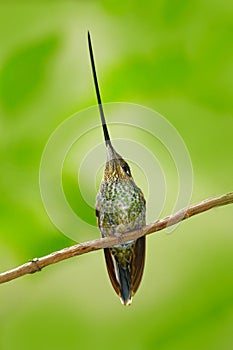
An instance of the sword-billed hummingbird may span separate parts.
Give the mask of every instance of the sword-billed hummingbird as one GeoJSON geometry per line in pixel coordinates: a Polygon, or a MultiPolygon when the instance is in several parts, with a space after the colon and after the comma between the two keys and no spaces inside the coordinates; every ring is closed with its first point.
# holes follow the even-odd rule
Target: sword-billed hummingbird
{"type": "MultiPolygon", "coordinates": [[[[99,192],[96,199],[96,215],[98,220],[98,224],[102,237],[115,235],[120,236],[127,232],[143,227],[146,223],[145,215],[146,213],[146,203],[142,192],[135,183],[131,174],[130,168],[126,161],[116,152],[111,142],[107,127],[102,104],[95,66],[90,34],[88,31],[88,43],[91,63],[94,82],[102,125],[106,145],[107,157],[103,178],[99,192]]],[[[109,276],[113,287],[124,305],[128,305],[132,303],[132,298],[138,289],[143,273],[145,257],[145,235],[139,239],[119,244],[109,248],[104,248],[105,259],[109,276]]]]}

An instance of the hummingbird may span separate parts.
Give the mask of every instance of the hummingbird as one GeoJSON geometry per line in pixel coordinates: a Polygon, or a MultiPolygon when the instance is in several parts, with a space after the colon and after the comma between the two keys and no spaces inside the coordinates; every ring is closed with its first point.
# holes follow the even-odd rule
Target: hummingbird
{"type": "MultiPolygon", "coordinates": [[[[109,134],[105,118],[97,77],[91,40],[90,34],[88,31],[88,44],[91,64],[93,77],[103,132],[106,146],[107,160],[105,166],[104,173],[99,192],[96,198],[96,215],[99,227],[102,237],[113,236],[120,236],[130,231],[142,228],[146,223],[146,202],[143,194],[140,188],[134,182],[129,165],[113,147],[109,134]]],[[[118,244],[104,250],[105,259],[108,273],[110,280],[115,291],[118,295],[123,305],[130,305],[133,297],[139,287],[143,274],[145,259],[145,236],[138,239],[123,243],[118,244]]]]}

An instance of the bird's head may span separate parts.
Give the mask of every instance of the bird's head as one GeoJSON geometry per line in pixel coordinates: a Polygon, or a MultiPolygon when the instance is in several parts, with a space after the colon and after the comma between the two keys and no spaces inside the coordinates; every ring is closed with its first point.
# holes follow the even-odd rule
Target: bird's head
{"type": "Polygon", "coordinates": [[[116,181],[119,179],[123,179],[127,180],[132,179],[130,168],[128,164],[115,150],[110,142],[106,142],[107,156],[107,161],[105,166],[104,177],[104,181],[116,181]]]}

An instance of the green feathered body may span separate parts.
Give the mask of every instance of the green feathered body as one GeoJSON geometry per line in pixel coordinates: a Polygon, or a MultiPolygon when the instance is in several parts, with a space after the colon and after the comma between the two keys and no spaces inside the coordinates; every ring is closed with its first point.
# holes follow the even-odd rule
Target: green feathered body
{"type": "Polygon", "coordinates": [[[125,232],[140,228],[145,225],[145,200],[141,190],[137,187],[132,178],[130,179],[123,179],[119,178],[114,181],[104,181],[102,182],[100,191],[97,197],[97,201],[96,206],[99,211],[99,226],[103,237],[118,234],[124,234],[125,232]]]}
{"type": "MultiPolygon", "coordinates": [[[[105,170],[105,175],[101,185],[100,190],[97,196],[96,205],[96,210],[98,218],[98,224],[103,237],[115,235],[119,236],[125,233],[133,230],[142,228],[146,223],[146,203],[142,192],[135,183],[128,168],[128,174],[122,171],[123,166],[114,166],[115,172],[108,164],[105,170]]],[[[140,283],[144,267],[145,251],[145,236],[137,240],[119,244],[111,248],[105,249],[105,257],[109,276],[114,288],[121,298],[122,302],[126,305],[131,303],[132,296],[134,295],[140,283]]]]}

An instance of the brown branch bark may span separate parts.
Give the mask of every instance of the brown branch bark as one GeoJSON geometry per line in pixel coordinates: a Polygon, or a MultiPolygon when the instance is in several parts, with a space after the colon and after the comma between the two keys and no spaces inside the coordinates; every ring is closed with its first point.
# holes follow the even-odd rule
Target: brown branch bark
{"type": "Polygon", "coordinates": [[[101,249],[141,237],[148,234],[159,231],[169,226],[176,224],[193,216],[211,209],[212,208],[233,203],[233,192],[224,195],[212,198],[206,200],[183,209],[172,215],[147,225],[140,230],[128,232],[118,237],[106,237],[86,242],[62,249],[40,258],[35,258],[30,261],[11,270],[9,270],[0,274],[0,283],[4,283],[12,280],[24,275],[36,272],[41,270],[47,266],[72,257],[101,249]]]}

